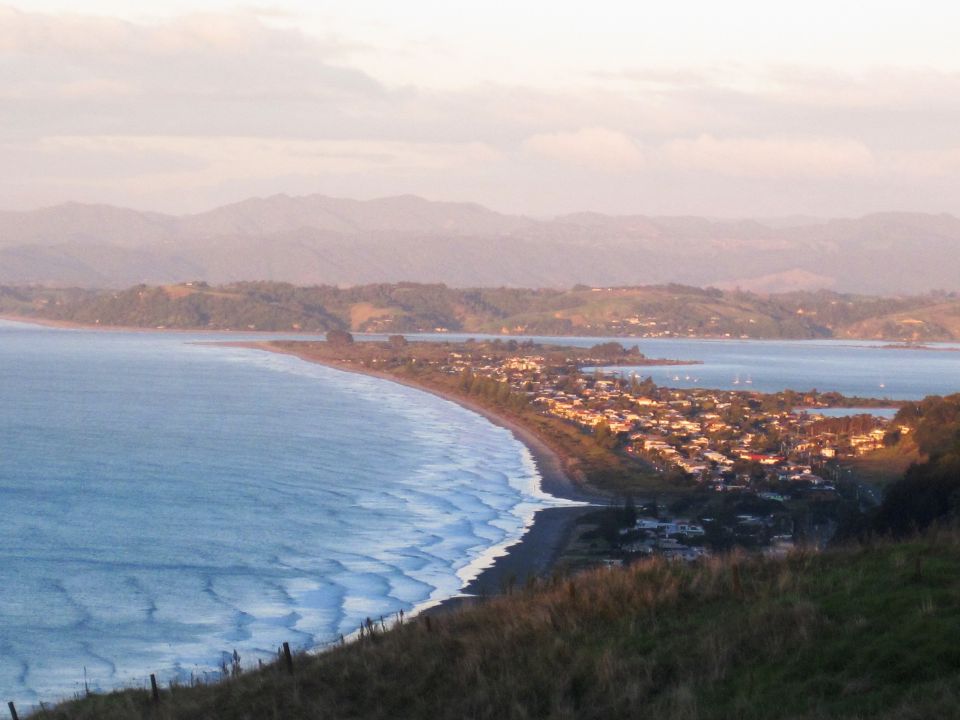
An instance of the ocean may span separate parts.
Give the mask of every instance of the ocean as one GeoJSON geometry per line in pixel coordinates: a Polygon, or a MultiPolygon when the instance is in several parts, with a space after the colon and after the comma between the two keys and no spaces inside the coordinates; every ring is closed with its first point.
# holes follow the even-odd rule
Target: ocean
{"type": "Polygon", "coordinates": [[[209,676],[235,649],[247,665],[274,654],[284,640],[296,648],[316,647],[354,632],[363,620],[412,610],[456,594],[497,552],[520,537],[538,508],[560,503],[538,491],[538,475],[528,450],[507,431],[449,401],[399,385],[261,351],[193,344],[208,337],[177,334],[71,331],[0,322],[0,698],[25,706],[82,692],[142,683],[153,672],[163,681],[209,676]]]}
{"type": "MultiPolygon", "coordinates": [[[[163,680],[212,677],[235,649],[246,666],[273,655],[284,640],[297,648],[317,647],[351,634],[363,620],[420,608],[456,594],[497,554],[520,537],[538,509],[564,503],[541,493],[531,454],[507,431],[449,401],[383,380],[349,373],[262,351],[205,344],[225,337],[199,334],[62,330],[0,321],[0,698],[26,706],[84,691],[143,684],[151,672],[163,680]]],[[[903,399],[960,391],[960,354],[943,345],[936,350],[889,350],[876,343],[840,341],[628,340],[649,356],[701,360],[703,365],[636,368],[663,385],[778,390],[788,387],[903,399]]],[[[604,338],[543,338],[549,342],[591,346],[604,338]]]]}

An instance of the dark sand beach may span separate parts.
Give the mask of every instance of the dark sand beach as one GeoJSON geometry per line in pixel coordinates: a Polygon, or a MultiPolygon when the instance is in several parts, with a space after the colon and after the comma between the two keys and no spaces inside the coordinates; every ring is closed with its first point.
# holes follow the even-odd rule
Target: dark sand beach
{"type": "MultiPolygon", "coordinates": [[[[585,503],[578,506],[547,508],[537,512],[531,525],[523,537],[464,587],[461,596],[452,597],[435,610],[456,606],[468,598],[496,594],[510,584],[522,585],[528,577],[548,575],[568,543],[577,520],[597,507],[611,504],[611,499],[571,479],[565,470],[562,458],[532,431],[510,418],[497,413],[467,398],[441,391],[385,373],[349,365],[324,362],[307,354],[301,354],[270,345],[268,341],[225,341],[221,344],[290,355],[339,370],[372,376],[429,393],[455,403],[483,416],[494,424],[507,429],[528,448],[539,472],[542,490],[555,497],[585,503]]],[[[51,327],[106,331],[132,329],[96,325],[86,326],[73,323],[7,315],[1,319],[51,327]]],[[[188,332],[168,329],[133,328],[145,332],[188,332]]],[[[236,335],[236,331],[221,331],[223,336],[236,335]]]]}
{"type": "Polygon", "coordinates": [[[586,503],[578,506],[547,508],[537,512],[531,526],[518,542],[508,548],[505,554],[498,557],[463,589],[462,594],[443,602],[434,612],[458,606],[469,598],[497,594],[510,584],[522,585],[529,576],[539,577],[549,575],[570,539],[577,520],[597,507],[611,504],[611,499],[573,481],[564,470],[562,459],[541,439],[529,429],[468,399],[398,378],[387,373],[357,367],[325,362],[310,356],[272,346],[267,343],[239,342],[231,345],[291,355],[339,370],[377,377],[441,397],[484,416],[492,423],[507,429],[528,448],[540,474],[542,490],[556,497],[586,503]]]}
{"type": "MultiPolygon", "coordinates": [[[[610,498],[571,479],[565,470],[562,458],[532,431],[512,419],[499,414],[467,398],[444,392],[385,373],[349,365],[325,362],[313,357],[271,346],[268,341],[225,341],[221,344],[291,355],[339,370],[372,376],[432,394],[457,404],[483,416],[494,424],[507,429],[528,448],[539,472],[542,490],[555,497],[586,503],[579,506],[548,508],[537,512],[531,526],[518,542],[508,548],[506,554],[498,557],[463,589],[463,594],[470,597],[499,593],[509,582],[521,584],[530,576],[548,575],[570,539],[576,520],[597,507],[611,504],[610,498]]],[[[186,333],[191,331],[163,328],[137,328],[91,325],[4,314],[0,319],[58,328],[104,331],[129,331],[186,333]]],[[[455,604],[463,598],[451,598],[444,606],[455,604]]],[[[219,331],[227,338],[239,331],[219,331]]]]}

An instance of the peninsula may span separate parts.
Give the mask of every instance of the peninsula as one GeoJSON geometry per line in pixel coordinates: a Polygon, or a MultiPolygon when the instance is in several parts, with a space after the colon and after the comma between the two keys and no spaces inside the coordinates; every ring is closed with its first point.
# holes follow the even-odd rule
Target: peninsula
{"type": "MultiPolygon", "coordinates": [[[[530,561],[522,567],[511,561],[511,571],[519,577],[542,573],[558,562],[567,570],[651,555],[692,559],[738,546],[783,553],[796,546],[823,546],[842,527],[845,518],[876,505],[878,495],[865,489],[866,476],[860,471],[860,460],[883,448],[894,425],[883,418],[863,413],[863,408],[901,404],[813,391],[764,394],[758,392],[660,388],[639,373],[644,366],[690,362],[648,358],[613,341],[585,349],[512,340],[412,341],[398,334],[386,340],[356,342],[348,332],[331,331],[326,341],[278,340],[241,344],[411,385],[458,402],[511,430],[529,448],[539,467],[546,492],[607,507],[592,513],[566,513],[566,523],[550,518],[554,529],[545,538],[543,526],[531,533],[537,552],[525,551],[530,561]],[[848,417],[824,417],[817,409],[855,407],[861,414],[848,417]],[[629,378],[613,372],[620,365],[632,369],[629,378]]],[[[485,591],[497,591],[489,576],[481,584],[485,591]]],[[[494,572],[499,583],[506,575],[494,572]]]]}

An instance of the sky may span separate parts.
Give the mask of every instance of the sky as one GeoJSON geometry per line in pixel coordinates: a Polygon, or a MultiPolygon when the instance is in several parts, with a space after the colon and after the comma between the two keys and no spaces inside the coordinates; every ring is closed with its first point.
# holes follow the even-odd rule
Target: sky
{"type": "Polygon", "coordinates": [[[98,202],[173,213],[196,212],[252,196],[322,194],[362,199],[410,193],[433,199],[478,202],[501,211],[543,216],[572,212],[730,217],[847,216],[894,210],[960,214],[960,3],[817,0],[787,4],[751,0],[647,2],[506,0],[468,1],[327,0],[237,3],[220,0],[123,0],[0,0],[0,209],[29,209],[67,201],[98,202]]]}

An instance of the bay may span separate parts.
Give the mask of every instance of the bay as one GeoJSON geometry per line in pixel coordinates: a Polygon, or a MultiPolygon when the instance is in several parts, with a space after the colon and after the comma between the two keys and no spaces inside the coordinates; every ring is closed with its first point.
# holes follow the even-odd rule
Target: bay
{"type": "MultiPolygon", "coordinates": [[[[893,348],[885,341],[843,340],[753,340],[733,339],[568,337],[514,336],[511,339],[584,347],[615,341],[627,347],[637,346],[647,357],[695,361],[689,365],[620,367],[603,369],[627,376],[652,377],[658,386],[680,388],[703,388],[765,392],[778,392],[786,389],[832,391],[852,396],[898,400],[918,400],[929,395],[945,395],[960,392],[960,343],[930,343],[921,348],[893,348]]],[[[470,337],[509,340],[504,336],[434,334],[426,337],[437,341],[466,339],[470,337]]]]}
{"type": "Polygon", "coordinates": [[[316,647],[353,632],[363,620],[415,609],[453,595],[503,548],[520,537],[537,509],[555,503],[538,491],[538,475],[528,451],[509,432],[450,402],[406,387],[262,351],[195,344],[204,335],[73,331],[4,323],[0,325],[0,619],[0,696],[25,706],[81,692],[142,683],[153,672],[163,681],[208,676],[236,649],[245,665],[273,655],[284,640],[296,647],[316,647]]]}

